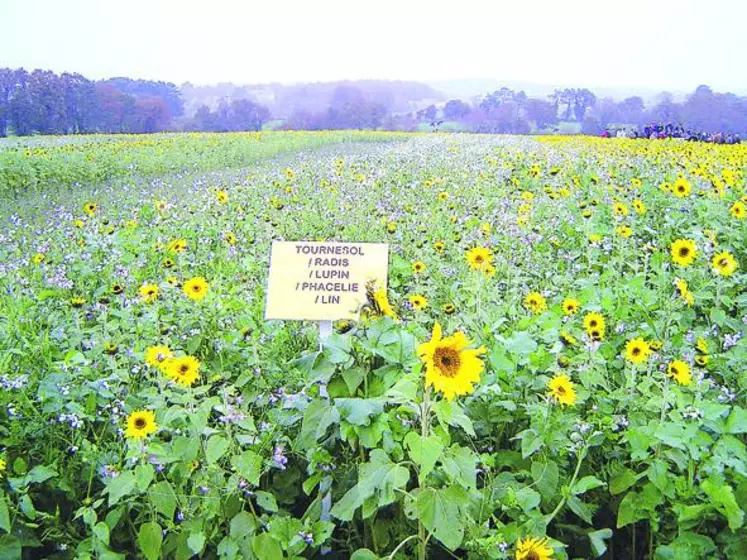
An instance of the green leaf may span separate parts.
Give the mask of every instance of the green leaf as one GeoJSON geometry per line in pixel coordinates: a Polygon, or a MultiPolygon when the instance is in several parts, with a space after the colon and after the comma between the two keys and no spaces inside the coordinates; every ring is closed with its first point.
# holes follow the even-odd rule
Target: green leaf
{"type": "Polygon", "coordinates": [[[726,425],[726,432],[732,434],[738,434],[747,433],[747,409],[737,406],[735,406],[728,418],[726,425]]]}
{"type": "Polygon", "coordinates": [[[396,499],[395,488],[404,488],[409,480],[410,474],[409,470],[392,462],[386,453],[380,449],[374,449],[371,453],[370,461],[361,465],[359,469],[359,482],[348,491],[331,509],[331,515],[343,521],[351,521],[356,508],[363,506],[364,501],[374,496],[378,492],[378,502],[379,508],[392,502],[396,499]]]}
{"type": "Polygon", "coordinates": [[[591,505],[582,501],[576,496],[572,496],[568,498],[567,502],[568,508],[590,525],[592,525],[593,510],[591,505]]]}
{"type": "Polygon", "coordinates": [[[199,555],[202,551],[204,547],[206,539],[204,533],[200,531],[201,532],[195,532],[190,534],[187,540],[187,545],[194,554],[199,555]]]}
{"type": "Polygon", "coordinates": [[[167,520],[173,520],[177,505],[177,498],[173,488],[168,481],[160,481],[150,487],[148,491],[148,495],[157,512],[161,513],[167,520]]]}
{"type": "Polygon", "coordinates": [[[559,471],[556,463],[552,461],[542,462],[536,461],[531,464],[531,472],[535,485],[542,496],[543,500],[546,502],[552,499],[556,495],[559,478],[559,471]]]}
{"type": "Polygon", "coordinates": [[[463,542],[465,522],[461,515],[460,506],[466,502],[468,498],[465,490],[457,486],[451,486],[445,489],[427,488],[417,494],[415,501],[416,515],[430,533],[452,552],[463,542]]]}
{"type": "Polygon", "coordinates": [[[629,492],[623,499],[620,504],[618,509],[617,528],[623,527],[638,520],[646,518],[646,512],[637,508],[637,504],[640,499],[639,493],[633,492],[629,492]]]}
{"type": "Polygon", "coordinates": [[[250,450],[246,450],[240,455],[234,455],[231,459],[231,463],[237,473],[249,483],[254,486],[259,485],[262,468],[262,458],[256,453],[250,450]]]}
{"type": "Polygon", "coordinates": [[[336,398],[335,405],[340,413],[340,417],[352,424],[360,426],[367,426],[371,424],[371,417],[383,413],[384,400],[370,398],[366,399],[360,398],[336,398]]]}
{"type": "Polygon", "coordinates": [[[210,438],[207,443],[205,453],[208,464],[214,464],[225,454],[229,447],[229,443],[227,439],[219,435],[215,435],[210,438]]]}
{"type": "Polygon", "coordinates": [[[433,409],[437,417],[442,424],[448,424],[449,426],[460,427],[468,434],[473,437],[476,435],[474,429],[471,419],[465,414],[461,406],[455,401],[447,401],[443,400],[434,405],[433,409]]]}
{"type": "Polygon", "coordinates": [[[109,545],[110,530],[107,524],[103,522],[99,522],[94,525],[93,529],[93,533],[96,538],[107,546],[109,545]]]}
{"type": "Polygon", "coordinates": [[[456,482],[466,489],[472,489],[476,487],[476,470],[477,456],[468,448],[454,445],[445,450],[442,460],[443,470],[456,482]]]}
{"type": "Polygon", "coordinates": [[[255,493],[257,504],[265,510],[269,512],[274,513],[278,511],[278,506],[274,495],[271,493],[263,491],[256,491],[255,493]]]}
{"type": "Polygon", "coordinates": [[[230,524],[230,536],[238,541],[244,537],[253,534],[256,529],[256,524],[252,515],[245,511],[241,511],[232,518],[230,524]]]}
{"type": "Polygon", "coordinates": [[[540,449],[543,445],[543,441],[541,436],[531,429],[522,431],[520,436],[521,440],[521,446],[522,458],[526,459],[540,449]]]}
{"type": "Polygon", "coordinates": [[[105,491],[108,493],[108,503],[110,507],[115,504],[123,497],[129,494],[136,489],[137,482],[134,473],[127,471],[125,471],[118,476],[109,480],[105,491]]]}
{"type": "Polygon", "coordinates": [[[263,533],[254,536],[252,543],[252,550],[259,560],[283,560],[283,554],[281,546],[269,533],[263,533]]]}
{"type": "Polygon", "coordinates": [[[350,560],[380,560],[380,557],[370,550],[366,548],[364,549],[358,549],[351,555],[350,560]]]}
{"type": "Polygon", "coordinates": [[[612,538],[613,534],[612,530],[608,528],[595,531],[588,533],[588,534],[595,557],[600,557],[606,552],[607,548],[605,540],[612,538]]]}
{"type": "Polygon", "coordinates": [[[517,331],[512,334],[510,338],[505,341],[505,346],[512,354],[520,356],[527,356],[537,350],[538,345],[527,331],[517,331]]]}
{"type": "Polygon", "coordinates": [[[529,512],[529,511],[538,507],[542,498],[539,493],[531,488],[527,487],[523,487],[515,493],[515,497],[518,504],[525,513],[529,512]]]}
{"type": "Polygon", "coordinates": [[[609,485],[609,490],[612,495],[617,495],[625,491],[635,484],[640,477],[633,471],[626,468],[612,479],[609,485]]]}
{"type": "Polygon", "coordinates": [[[575,482],[571,491],[575,495],[582,494],[592,489],[605,485],[605,483],[593,476],[586,476],[575,482]]]}
{"type": "Polygon", "coordinates": [[[137,538],[137,542],[140,550],[148,560],[158,560],[160,557],[161,547],[163,539],[161,526],[157,523],[153,522],[148,522],[140,526],[137,538]]]}
{"type": "Polygon", "coordinates": [[[441,441],[437,436],[433,435],[424,438],[416,432],[410,430],[404,440],[404,444],[408,448],[410,457],[419,467],[419,479],[422,483],[435,466],[436,462],[440,459],[443,449],[443,445],[441,441]]]}
{"type": "Polygon", "coordinates": [[[735,530],[741,527],[744,521],[744,513],[738,505],[734,495],[733,489],[728,484],[718,483],[708,479],[701,483],[701,488],[713,501],[719,510],[727,519],[729,528],[735,530]]]}
{"type": "Polygon", "coordinates": [[[301,449],[309,449],[323,436],[331,425],[339,423],[340,417],[338,410],[335,406],[329,405],[320,400],[316,400],[311,402],[305,411],[300,434],[298,440],[298,444],[301,449]]]}
{"type": "Polygon", "coordinates": [[[155,474],[155,470],[152,464],[148,463],[139,465],[135,469],[136,487],[140,492],[144,492],[147,490],[153,479],[155,474]]]}
{"type": "Polygon", "coordinates": [[[8,506],[4,495],[0,495],[0,529],[1,529],[8,533],[10,532],[11,528],[10,518],[8,506]]]}
{"type": "Polygon", "coordinates": [[[360,366],[355,366],[350,368],[349,368],[342,371],[342,376],[350,395],[354,395],[356,391],[363,381],[365,377],[365,370],[360,366]]]}

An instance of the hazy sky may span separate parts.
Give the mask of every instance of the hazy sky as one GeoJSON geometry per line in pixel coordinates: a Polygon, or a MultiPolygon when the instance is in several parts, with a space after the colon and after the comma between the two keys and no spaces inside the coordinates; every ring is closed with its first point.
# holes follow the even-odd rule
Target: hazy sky
{"type": "Polygon", "coordinates": [[[92,78],[122,76],[204,84],[227,80],[240,83],[314,81],[366,78],[432,80],[478,78],[550,84],[689,90],[704,82],[719,90],[747,91],[747,0],[426,0],[211,0],[207,1],[135,0],[0,0],[0,66],[76,71],[92,78]]]}

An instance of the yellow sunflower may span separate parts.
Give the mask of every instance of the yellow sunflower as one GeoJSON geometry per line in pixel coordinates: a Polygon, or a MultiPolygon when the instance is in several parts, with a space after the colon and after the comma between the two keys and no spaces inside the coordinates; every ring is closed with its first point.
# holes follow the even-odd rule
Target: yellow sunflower
{"type": "Polygon", "coordinates": [[[447,315],[451,315],[456,312],[456,306],[452,303],[447,303],[443,306],[443,310],[447,315]]]}
{"type": "Polygon", "coordinates": [[[577,397],[573,384],[568,375],[562,374],[560,375],[555,375],[548,383],[549,395],[559,403],[565,406],[571,406],[575,404],[577,397]]]}
{"type": "Polygon", "coordinates": [[[618,202],[616,202],[613,206],[613,211],[615,215],[623,216],[627,216],[629,213],[629,211],[626,205],[622,203],[618,202]]]}
{"type": "Polygon", "coordinates": [[[182,239],[178,239],[171,241],[167,247],[168,251],[178,253],[182,252],[186,249],[187,245],[186,240],[182,239]]]}
{"type": "Polygon", "coordinates": [[[446,192],[440,192],[438,195],[438,200],[444,201],[448,199],[449,198],[449,194],[446,192]]]}
{"type": "Polygon", "coordinates": [[[159,297],[159,290],[157,286],[152,284],[143,284],[139,289],[139,293],[144,302],[152,302],[159,297]]]}
{"type": "Polygon", "coordinates": [[[200,361],[196,358],[191,356],[184,356],[170,359],[166,362],[165,373],[177,383],[186,387],[191,387],[199,378],[200,361]]]}
{"type": "Polygon", "coordinates": [[[218,190],[216,194],[216,198],[219,203],[224,204],[229,201],[228,193],[224,190],[218,190]]]}
{"type": "Polygon", "coordinates": [[[694,260],[697,253],[696,245],[693,241],[685,239],[678,239],[672,244],[670,249],[673,261],[680,267],[688,267],[694,260]]]}
{"type": "Polygon", "coordinates": [[[632,230],[629,226],[623,225],[620,226],[616,228],[616,233],[621,237],[625,238],[629,238],[632,234],[632,230]]]}
{"type": "Polygon", "coordinates": [[[632,203],[632,205],[634,209],[637,213],[641,215],[645,214],[647,209],[646,208],[645,204],[640,200],[639,199],[635,199],[632,203]]]}
{"type": "Polygon", "coordinates": [[[484,369],[484,363],[479,356],[485,352],[485,348],[467,349],[471,342],[463,332],[457,331],[451,336],[442,339],[442,330],[440,324],[436,322],[433,329],[431,341],[419,345],[417,352],[425,367],[425,384],[442,393],[447,400],[452,400],[455,396],[471,394],[474,390],[474,384],[479,382],[480,376],[484,369]]]}
{"type": "Polygon", "coordinates": [[[419,311],[425,310],[428,304],[428,300],[426,297],[419,295],[414,295],[409,297],[409,301],[412,306],[414,310],[419,311]]]}
{"type": "Polygon", "coordinates": [[[577,339],[567,331],[563,330],[560,333],[561,341],[565,344],[569,346],[574,346],[578,344],[577,339]]]}
{"type": "Polygon", "coordinates": [[[202,300],[206,295],[210,286],[203,277],[195,277],[185,282],[183,286],[183,291],[191,300],[198,301],[202,300]]]}
{"type": "Polygon", "coordinates": [[[686,386],[690,385],[692,381],[689,364],[681,360],[675,360],[668,364],[667,369],[667,374],[677,382],[678,384],[686,386]]]}
{"type": "Polygon", "coordinates": [[[442,253],[445,247],[445,245],[443,241],[437,241],[433,244],[434,248],[438,253],[442,253]]]}
{"type": "Polygon", "coordinates": [[[145,355],[145,360],[148,365],[152,367],[161,367],[165,361],[173,357],[172,351],[166,345],[158,345],[147,348],[145,355]]]}
{"type": "Polygon", "coordinates": [[[125,435],[129,439],[142,439],[157,431],[157,426],[155,422],[155,417],[153,411],[140,410],[132,413],[127,417],[125,435]]]}
{"type": "Polygon", "coordinates": [[[419,274],[425,272],[426,268],[426,264],[421,261],[417,261],[412,264],[412,270],[414,274],[419,274]]]}
{"type": "Polygon", "coordinates": [[[689,182],[683,177],[679,177],[674,183],[671,188],[672,193],[677,197],[680,198],[688,197],[691,193],[692,188],[689,182]]]}
{"type": "Polygon", "coordinates": [[[36,253],[32,258],[32,262],[37,265],[42,263],[46,260],[46,256],[42,253],[36,253]]]}
{"type": "Polygon", "coordinates": [[[94,215],[98,209],[98,205],[92,202],[88,202],[84,205],[83,209],[86,214],[90,216],[94,215]]]}
{"type": "Polygon", "coordinates": [[[6,462],[4,459],[0,458],[0,479],[6,469],[6,462]]]}
{"type": "Polygon", "coordinates": [[[571,298],[566,298],[562,303],[562,308],[565,315],[570,316],[575,315],[578,311],[580,307],[580,303],[577,299],[571,298]]]}
{"type": "Polygon", "coordinates": [[[547,306],[545,297],[541,293],[534,291],[536,292],[530,292],[524,299],[524,306],[534,314],[539,314],[546,310],[547,306]]]}
{"type": "Polygon", "coordinates": [[[494,257],[491,250],[485,247],[476,247],[468,250],[466,253],[466,257],[471,269],[478,270],[482,270],[485,266],[493,264],[494,257]]]}
{"type": "Polygon", "coordinates": [[[696,342],[696,349],[699,353],[704,354],[708,354],[711,352],[710,351],[707,340],[700,336],[696,342]]]}
{"type": "Polygon", "coordinates": [[[642,338],[638,337],[627,342],[626,347],[626,359],[635,364],[640,364],[645,362],[651,352],[651,348],[642,338]]]}
{"type": "Polygon", "coordinates": [[[553,554],[553,550],[547,544],[547,538],[539,539],[535,539],[530,537],[525,539],[519,539],[516,550],[515,560],[547,560],[551,558],[553,554]]]}
{"type": "Polygon", "coordinates": [[[747,211],[745,205],[742,201],[737,201],[730,207],[729,211],[732,216],[738,219],[744,219],[747,215],[747,211]]]}
{"type": "Polygon", "coordinates": [[[714,272],[715,272],[723,276],[729,276],[735,272],[738,266],[734,256],[725,251],[715,255],[712,259],[712,265],[714,272]]]}
{"type": "Polygon", "coordinates": [[[688,306],[692,306],[694,302],[694,297],[689,290],[687,282],[683,279],[676,279],[675,284],[680,295],[684,300],[688,306]]]}
{"type": "Polygon", "coordinates": [[[230,245],[235,246],[236,244],[236,237],[234,233],[230,232],[226,232],[223,237],[226,242],[230,245]]]}
{"type": "Polygon", "coordinates": [[[600,340],[603,339],[605,331],[605,320],[603,316],[596,312],[591,312],[586,314],[584,321],[584,326],[587,334],[596,340],[600,340]]]}

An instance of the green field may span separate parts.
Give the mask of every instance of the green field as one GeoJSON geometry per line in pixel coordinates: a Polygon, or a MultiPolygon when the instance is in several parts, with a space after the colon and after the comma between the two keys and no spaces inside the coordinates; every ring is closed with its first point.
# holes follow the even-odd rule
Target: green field
{"type": "Polygon", "coordinates": [[[7,139],[0,143],[0,525],[0,558],[207,558],[502,559],[590,558],[747,559],[747,388],[746,197],[747,147],[624,140],[371,132],[265,132],[258,134],[180,134],[7,139]],[[275,239],[381,242],[390,244],[388,289],[376,292],[358,322],[340,323],[320,347],[315,323],[263,320],[270,243],[275,239]]]}

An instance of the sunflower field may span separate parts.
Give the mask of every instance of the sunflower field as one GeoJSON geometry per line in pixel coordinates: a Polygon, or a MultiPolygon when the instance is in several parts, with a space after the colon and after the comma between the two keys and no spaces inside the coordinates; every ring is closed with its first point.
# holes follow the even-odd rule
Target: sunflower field
{"type": "Polygon", "coordinates": [[[747,211],[747,147],[644,140],[444,134],[278,133],[5,140],[0,152],[0,558],[113,559],[500,559],[747,559],[747,211]],[[332,335],[320,341],[316,323],[263,320],[270,244],[275,240],[388,242],[390,254],[388,288],[372,291],[358,321],[338,321],[332,335]]]}

